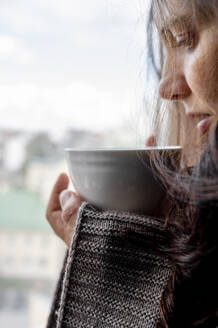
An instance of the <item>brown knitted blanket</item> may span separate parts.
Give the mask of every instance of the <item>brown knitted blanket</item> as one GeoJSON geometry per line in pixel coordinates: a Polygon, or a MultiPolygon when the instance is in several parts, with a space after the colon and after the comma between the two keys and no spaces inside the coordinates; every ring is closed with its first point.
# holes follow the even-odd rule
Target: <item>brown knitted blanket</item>
{"type": "Polygon", "coordinates": [[[145,243],[148,239],[161,238],[161,231],[163,231],[164,218],[159,218],[137,215],[130,213],[118,213],[114,211],[102,211],[84,201],[80,208],[75,229],[70,248],[67,252],[57,285],[51,310],[47,324],[47,328],[128,328],[155,328],[160,315],[160,298],[172,270],[166,261],[148,251],[145,243]]]}

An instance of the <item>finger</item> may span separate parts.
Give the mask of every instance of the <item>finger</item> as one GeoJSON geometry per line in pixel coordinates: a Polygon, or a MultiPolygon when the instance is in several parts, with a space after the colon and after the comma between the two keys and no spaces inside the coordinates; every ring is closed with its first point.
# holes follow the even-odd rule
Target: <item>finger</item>
{"type": "Polygon", "coordinates": [[[60,192],[67,188],[69,184],[69,180],[68,176],[64,173],[63,173],[61,174],[60,174],[54,186],[48,203],[47,212],[47,217],[54,211],[60,210],[61,208],[59,198],[60,192]]]}
{"type": "Polygon", "coordinates": [[[62,210],[67,206],[68,200],[69,202],[69,204],[74,201],[75,198],[79,200],[84,201],[84,198],[78,194],[70,190],[64,190],[60,193],[59,198],[59,199],[62,210]]]}
{"type": "Polygon", "coordinates": [[[48,219],[49,223],[50,223],[51,227],[58,237],[64,240],[65,236],[65,227],[62,218],[62,212],[60,211],[55,211],[51,213],[48,219]]]}
{"type": "Polygon", "coordinates": [[[68,201],[69,199],[74,198],[74,194],[73,191],[66,189],[62,191],[59,196],[59,199],[62,210],[64,209],[65,205],[68,201]]]}
{"type": "Polygon", "coordinates": [[[146,141],[146,146],[148,147],[157,146],[157,144],[156,137],[154,136],[150,136],[146,141]]]}
{"type": "Polygon", "coordinates": [[[77,215],[78,210],[84,200],[83,198],[75,193],[71,193],[73,194],[68,199],[64,205],[62,215],[63,221],[66,223],[70,223],[71,227],[72,225],[74,226],[77,215]]]}

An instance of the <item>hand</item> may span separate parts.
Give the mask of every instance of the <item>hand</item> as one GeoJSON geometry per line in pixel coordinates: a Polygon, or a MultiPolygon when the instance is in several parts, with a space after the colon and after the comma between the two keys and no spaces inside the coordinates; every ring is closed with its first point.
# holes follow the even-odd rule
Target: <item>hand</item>
{"type": "MultiPolygon", "coordinates": [[[[67,189],[69,184],[69,180],[68,176],[63,172],[58,178],[53,188],[48,204],[46,213],[46,217],[49,223],[56,234],[59,237],[65,242],[68,247],[70,247],[70,245],[76,221],[78,210],[84,200],[81,196],[67,189]]],[[[146,142],[146,146],[156,146],[156,139],[154,136],[150,136],[146,142]]]]}
{"type": "Polygon", "coordinates": [[[46,213],[46,217],[49,223],[56,234],[59,237],[65,242],[68,247],[70,247],[71,240],[75,225],[78,210],[80,206],[84,200],[81,196],[67,189],[69,184],[69,180],[68,176],[63,172],[58,178],[53,188],[48,204],[46,213]]]}

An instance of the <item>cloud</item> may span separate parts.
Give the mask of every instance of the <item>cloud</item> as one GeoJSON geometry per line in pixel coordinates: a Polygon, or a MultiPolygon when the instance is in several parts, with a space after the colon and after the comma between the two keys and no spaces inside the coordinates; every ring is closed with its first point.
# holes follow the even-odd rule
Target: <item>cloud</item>
{"type": "Polygon", "coordinates": [[[33,85],[0,86],[0,92],[1,96],[0,100],[1,116],[1,126],[29,130],[63,130],[69,127],[79,128],[83,128],[91,130],[102,130],[111,127],[116,127],[122,125],[124,117],[123,112],[125,106],[125,114],[129,113],[127,104],[121,103],[119,99],[115,100],[110,93],[103,93],[91,86],[78,83],[73,83],[64,87],[58,87],[43,88],[33,85]]]}
{"type": "Polygon", "coordinates": [[[66,0],[61,1],[57,0],[35,0],[35,6],[39,6],[43,9],[54,13],[58,16],[62,16],[67,17],[71,19],[76,19],[76,21],[79,19],[88,21],[91,19],[95,18],[98,13],[102,8],[104,5],[104,1],[100,0],[91,0],[93,1],[82,0],[78,1],[66,0]]]}
{"type": "Polygon", "coordinates": [[[34,58],[33,54],[27,49],[25,47],[22,43],[22,42],[15,38],[10,36],[5,36],[1,35],[0,38],[0,61],[7,62],[12,62],[24,64],[32,62],[34,58]]]}
{"type": "MultiPolygon", "coordinates": [[[[19,37],[26,44],[30,43],[33,50],[40,57],[48,54],[53,60],[59,54],[58,43],[62,47],[68,47],[69,51],[71,46],[76,48],[76,52],[81,51],[85,52],[93,49],[97,52],[106,48],[106,52],[116,53],[113,48],[121,49],[122,45],[128,40],[130,48],[136,47],[140,43],[144,42],[144,29],[140,28],[138,18],[140,14],[139,4],[141,0],[82,0],[78,1],[66,0],[21,0],[17,1],[11,0],[10,4],[5,0],[0,1],[0,18],[3,26],[7,30],[15,37],[19,37]]],[[[26,49],[25,56],[30,57],[26,49]]],[[[65,52],[60,56],[65,56],[65,52]]],[[[18,58],[23,57],[19,54],[18,58]]],[[[103,52],[102,57],[106,55],[103,52]]]]}
{"type": "Polygon", "coordinates": [[[126,19],[130,19],[134,18],[137,10],[137,4],[138,0],[134,2],[127,0],[82,0],[78,1],[66,0],[61,1],[59,0],[34,0],[33,2],[35,7],[42,8],[40,9],[51,13],[55,13],[55,15],[60,16],[67,18],[73,19],[76,21],[80,20],[87,23],[87,22],[94,21],[98,17],[99,19],[101,15],[107,15],[113,17],[115,14],[121,16],[125,17],[126,19]]]}
{"type": "Polygon", "coordinates": [[[116,24],[128,24],[136,21],[141,11],[140,6],[140,0],[82,0],[78,1],[66,0],[32,0],[31,2],[28,0],[10,1],[2,0],[0,4],[0,13],[1,21],[5,21],[5,23],[9,23],[11,28],[16,32],[39,31],[46,31],[55,27],[52,23],[56,23],[56,27],[62,29],[63,25],[70,23],[71,25],[80,24],[87,25],[102,21],[104,25],[106,21],[110,21],[116,24]]]}
{"type": "Polygon", "coordinates": [[[2,113],[0,124],[4,126],[34,130],[45,129],[64,129],[68,126],[97,130],[122,124],[134,106],[136,97],[129,95],[134,91],[136,75],[142,71],[139,61],[140,60],[144,69],[144,60],[141,56],[141,45],[144,49],[145,31],[138,19],[141,12],[139,4],[145,0],[82,0],[78,1],[68,0],[0,0],[0,17],[3,36],[0,37],[0,65],[1,69],[0,84],[0,109],[2,113]],[[34,64],[20,67],[20,63],[25,64],[34,64]]]}

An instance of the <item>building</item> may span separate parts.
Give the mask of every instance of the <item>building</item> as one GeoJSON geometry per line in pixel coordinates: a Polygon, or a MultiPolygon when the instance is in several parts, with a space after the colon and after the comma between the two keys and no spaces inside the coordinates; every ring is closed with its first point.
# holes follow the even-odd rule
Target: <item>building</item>
{"type": "Polygon", "coordinates": [[[37,193],[21,190],[11,190],[0,194],[0,206],[1,210],[0,223],[0,326],[12,326],[15,317],[19,318],[16,325],[17,328],[24,328],[24,323],[28,322],[28,328],[44,327],[50,306],[54,289],[62,264],[66,248],[63,242],[57,238],[45,218],[45,205],[40,199],[37,193]],[[36,317],[34,313],[38,313],[36,317]],[[20,319],[20,327],[18,322],[20,319]]]}

